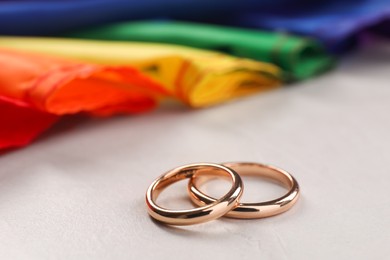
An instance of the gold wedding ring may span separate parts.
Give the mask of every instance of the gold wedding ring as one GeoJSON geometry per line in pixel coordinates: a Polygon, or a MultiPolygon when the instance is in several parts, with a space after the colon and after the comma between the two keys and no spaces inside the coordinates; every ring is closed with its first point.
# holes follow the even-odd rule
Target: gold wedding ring
{"type": "Polygon", "coordinates": [[[146,195],[146,202],[150,216],[161,222],[172,225],[188,225],[201,223],[216,219],[224,215],[237,206],[238,201],[242,194],[242,182],[240,176],[233,170],[223,165],[207,163],[201,163],[182,166],[169,171],[161,176],[152,183],[148,189],[146,195]],[[172,210],[164,208],[156,204],[156,200],[158,196],[165,188],[171,184],[186,178],[191,178],[195,176],[206,176],[210,174],[218,174],[218,176],[228,176],[232,181],[232,187],[222,198],[214,200],[206,205],[203,205],[197,208],[185,210],[172,210]]]}
{"type": "MultiPolygon", "coordinates": [[[[279,214],[285,212],[293,206],[299,197],[299,186],[294,177],[287,172],[273,166],[256,163],[224,163],[223,165],[235,171],[241,175],[250,175],[264,177],[278,182],[289,189],[287,193],[281,197],[273,200],[256,203],[239,203],[232,211],[228,212],[225,216],[233,218],[244,218],[246,219],[267,217],[279,214]]],[[[216,202],[216,199],[209,196],[199,190],[199,184],[213,176],[207,175],[202,176],[193,174],[188,185],[188,189],[192,202],[197,205],[208,205],[216,202]]]]}

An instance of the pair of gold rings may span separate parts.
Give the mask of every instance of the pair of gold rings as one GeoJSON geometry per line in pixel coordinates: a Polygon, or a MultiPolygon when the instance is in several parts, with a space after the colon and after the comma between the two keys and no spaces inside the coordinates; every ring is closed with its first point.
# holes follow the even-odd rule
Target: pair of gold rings
{"type": "Polygon", "coordinates": [[[256,163],[250,163],[225,163],[221,164],[205,163],[189,164],[170,170],[155,180],[148,189],[146,195],[146,202],[150,216],[161,222],[172,225],[188,225],[206,222],[224,216],[234,218],[241,218],[248,219],[268,217],[284,212],[291,208],[297,200],[299,196],[299,186],[294,177],[287,172],[273,166],[256,163]],[[239,174],[258,176],[270,179],[275,180],[287,188],[288,192],[283,196],[273,200],[257,203],[241,203],[239,201],[243,192],[243,183],[239,174]],[[170,210],[157,205],[156,200],[160,193],[169,185],[189,177],[188,190],[192,202],[199,207],[186,210],[170,210]],[[232,183],[231,189],[222,197],[218,199],[212,197],[202,192],[199,187],[202,182],[216,176],[219,177],[228,177],[232,183]]]}

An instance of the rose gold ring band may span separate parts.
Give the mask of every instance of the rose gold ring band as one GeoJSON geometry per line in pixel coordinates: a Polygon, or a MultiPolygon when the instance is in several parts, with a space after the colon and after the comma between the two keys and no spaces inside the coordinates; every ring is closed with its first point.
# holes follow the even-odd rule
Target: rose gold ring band
{"type": "MultiPolygon", "coordinates": [[[[267,217],[279,214],[285,212],[293,206],[299,197],[299,186],[294,177],[287,172],[273,166],[256,163],[224,163],[223,165],[235,171],[240,175],[252,175],[275,180],[287,188],[288,188],[288,192],[283,196],[273,200],[256,203],[240,203],[231,211],[224,216],[234,218],[242,218],[246,219],[267,217]]],[[[188,189],[192,202],[198,206],[213,203],[217,200],[209,196],[199,190],[199,184],[213,176],[210,175],[202,176],[193,174],[188,185],[188,189]]]]}
{"type": "Polygon", "coordinates": [[[207,163],[201,163],[197,164],[192,164],[179,167],[165,173],[153,182],[148,189],[146,195],[146,202],[150,216],[161,222],[172,225],[188,225],[201,223],[216,219],[224,215],[236,206],[242,194],[242,181],[238,174],[233,170],[222,165],[207,163]],[[232,181],[232,188],[221,198],[215,200],[207,205],[203,205],[197,208],[185,210],[172,210],[163,208],[157,205],[155,201],[162,190],[171,184],[180,180],[193,177],[194,175],[201,176],[211,174],[209,173],[217,174],[220,176],[228,176],[232,181]]]}

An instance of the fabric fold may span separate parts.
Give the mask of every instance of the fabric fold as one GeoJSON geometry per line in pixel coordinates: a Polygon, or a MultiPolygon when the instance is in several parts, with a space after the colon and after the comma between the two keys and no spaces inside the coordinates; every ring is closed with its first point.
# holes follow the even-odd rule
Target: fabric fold
{"type": "Polygon", "coordinates": [[[390,37],[390,29],[385,29],[390,19],[390,1],[384,0],[345,0],[341,1],[327,1],[319,4],[313,3],[309,5],[297,5],[287,11],[278,7],[268,11],[254,9],[248,12],[237,12],[233,15],[222,15],[217,18],[206,19],[209,22],[214,22],[228,25],[294,33],[300,35],[310,36],[322,42],[328,50],[334,53],[340,54],[354,48],[364,41],[365,35],[369,34],[380,35],[386,37],[390,37]]]}
{"type": "Polygon", "coordinates": [[[54,1],[44,0],[31,0],[27,1],[0,1],[0,34],[7,35],[50,35],[89,26],[100,25],[105,23],[119,21],[161,17],[169,17],[178,19],[182,19],[208,17],[213,17],[217,13],[231,13],[239,11],[251,10],[255,7],[262,8],[266,6],[274,6],[276,1],[280,4],[288,3],[291,0],[243,0],[239,1],[233,0],[216,1],[204,0],[149,0],[145,1],[131,0],[58,0],[54,1]]]}
{"type": "Polygon", "coordinates": [[[125,0],[68,0],[44,1],[31,0],[27,1],[0,1],[0,34],[7,35],[54,35],[92,26],[97,26],[114,22],[145,19],[169,19],[231,25],[235,26],[286,32],[313,37],[322,42],[328,50],[338,53],[348,50],[359,43],[360,34],[367,32],[389,36],[388,24],[390,16],[390,2],[386,0],[344,0],[340,1],[332,0],[307,1],[301,0],[243,0],[239,1],[233,0],[216,1],[204,0],[151,0],[145,1],[125,0]]]}
{"type": "Polygon", "coordinates": [[[107,64],[119,66],[133,66],[141,70],[143,74],[147,75],[163,85],[169,95],[178,99],[192,107],[201,107],[213,105],[239,97],[260,91],[274,88],[280,85],[282,74],[279,68],[271,64],[245,59],[240,59],[219,53],[172,45],[122,42],[43,38],[13,37],[0,37],[0,46],[14,49],[47,54],[100,64],[107,64]]]}
{"type": "Polygon", "coordinates": [[[138,44],[57,39],[11,38],[0,38],[0,120],[6,125],[0,129],[0,149],[23,146],[28,144],[53,124],[64,114],[84,113],[100,116],[107,116],[120,113],[137,113],[147,111],[155,107],[161,98],[175,98],[193,107],[200,107],[213,105],[239,97],[279,86],[280,71],[276,66],[244,59],[238,59],[222,54],[170,45],[138,44]]]}
{"type": "Polygon", "coordinates": [[[27,53],[22,51],[0,48],[0,108],[0,121],[2,125],[0,129],[0,149],[23,146],[29,143],[51,126],[63,115],[79,113],[81,112],[99,116],[106,116],[119,113],[135,113],[148,111],[157,105],[159,97],[168,94],[163,87],[132,67],[114,67],[78,62],[56,58],[47,55],[27,53]]]}
{"type": "Polygon", "coordinates": [[[258,60],[275,64],[282,68],[288,74],[290,79],[299,80],[305,79],[311,77],[327,70],[334,64],[333,59],[330,55],[326,53],[323,47],[320,43],[313,39],[272,32],[234,28],[204,24],[190,23],[167,21],[151,21],[149,22],[129,22],[107,25],[88,29],[66,34],[66,36],[78,38],[123,41],[157,42],[184,45],[198,48],[207,49],[228,53],[236,56],[258,60]]]}
{"type": "Polygon", "coordinates": [[[0,95],[9,99],[23,102],[36,109],[59,115],[86,112],[98,114],[100,110],[104,110],[106,114],[122,112],[116,109],[117,104],[126,112],[140,112],[149,110],[156,105],[158,95],[166,94],[164,88],[147,77],[134,68],[130,67],[112,67],[71,61],[40,54],[27,53],[9,49],[0,49],[0,84],[0,95]],[[127,107],[122,107],[125,102],[127,107]],[[107,110],[108,106],[112,109],[107,110]]]}
{"type": "Polygon", "coordinates": [[[0,131],[0,150],[9,148],[25,146],[42,133],[53,125],[59,118],[58,116],[34,109],[19,102],[13,102],[4,98],[0,97],[0,120],[1,124],[0,131]]]}

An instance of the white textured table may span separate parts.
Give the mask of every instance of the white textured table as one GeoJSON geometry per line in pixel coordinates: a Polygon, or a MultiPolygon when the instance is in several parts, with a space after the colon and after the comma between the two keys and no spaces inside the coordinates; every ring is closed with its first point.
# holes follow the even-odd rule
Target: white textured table
{"type": "MultiPolygon", "coordinates": [[[[121,117],[104,120],[92,120],[80,123],[74,128],[58,130],[26,148],[0,155],[0,259],[170,259],[318,259],[386,259],[390,254],[390,61],[389,48],[384,45],[371,51],[364,51],[348,58],[337,69],[323,76],[294,86],[247,98],[228,104],[204,110],[188,111],[178,108],[163,108],[150,114],[134,117],[121,117]],[[290,171],[298,179],[302,189],[302,195],[296,206],[286,213],[275,217],[257,220],[241,220],[223,219],[195,226],[180,228],[162,226],[151,221],[146,212],[144,198],[145,189],[159,175],[173,167],[192,162],[219,162],[241,160],[271,163],[290,171]]],[[[264,184],[260,188],[269,196],[281,191],[264,184]]],[[[257,197],[262,192],[253,185],[248,185],[248,192],[257,197]]],[[[178,184],[176,189],[181,199],[185,193],[178,184]]]]}

